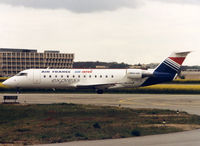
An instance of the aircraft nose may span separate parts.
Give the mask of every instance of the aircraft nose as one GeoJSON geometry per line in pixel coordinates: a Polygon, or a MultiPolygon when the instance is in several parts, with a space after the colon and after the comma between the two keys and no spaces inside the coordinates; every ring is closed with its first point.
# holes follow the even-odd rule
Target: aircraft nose
{"type": "Polygon", "coordinates": [[[5,80],[2,84],[6,86],[12,86],[13,84],[11,80],[10,79],[6,79],[8,80],[5,80]]]}

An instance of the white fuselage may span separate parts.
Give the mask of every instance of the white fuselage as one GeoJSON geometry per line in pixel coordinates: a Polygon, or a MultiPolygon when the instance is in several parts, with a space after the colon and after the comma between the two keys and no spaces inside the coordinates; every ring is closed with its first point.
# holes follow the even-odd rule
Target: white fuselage
{"type": "Polygon", "coordinates": [[[142,77],[142,73],[148,74],[152,74],[152,71],[147,70],[133,69],[28,69],[30,70],[25,70],[5,81],[4,84],[5,84],[11,87],[28,88],[56,88],[54,89],[60,88],[81,87],[104,88],[112,88],[133,87],[137,87],[141,85],[147,78],[148,77],[142,77]]]}

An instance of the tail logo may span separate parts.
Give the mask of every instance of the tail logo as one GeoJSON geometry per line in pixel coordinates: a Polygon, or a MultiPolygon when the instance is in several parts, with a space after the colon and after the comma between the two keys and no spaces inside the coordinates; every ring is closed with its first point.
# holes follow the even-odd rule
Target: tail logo
{"type": "Polygon", "coordinates": [[[180,65],[182,65],[182,64],[185,59],[185,57],[169,57],[170,59],[174,61],[180,65]]]}
{"type": "Polygon", "coordinates": [[[181,65],[185,58],[184,58],[182,62],[182,60],[180,61],[178,57],[176,61],[176,59],[173,59],[169,57],[170,58],[165,59],[165,61],[163,63],[177,72],[178,72],[181,66],[181,65]],[[177,62],[177,60],[178,60],[178,61],[177,62]],[[180,64],[179,65],[179,63],[180,63],[180,64]]]}

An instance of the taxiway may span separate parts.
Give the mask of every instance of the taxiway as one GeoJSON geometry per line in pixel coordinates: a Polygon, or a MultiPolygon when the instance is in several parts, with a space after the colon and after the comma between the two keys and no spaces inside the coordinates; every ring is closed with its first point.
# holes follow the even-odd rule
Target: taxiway
{"type": "MultiPolygon", "coordinates": [[[[104,94],[100,95],[96,94],[18,94],[19,102],[23,104],[39,104],[62,103],[68,103],[87,104],[91,104],[107,106],[118,106],[134,108],[150,108],[169,109],[183,111],[185,111],[191,114],[196,114],[200,115],[200,95],[189,95],[153,94],[104,94]]],[[[138,137],[119,139],[103,140],[89,141],[78,141],[66,143],[58,144],[52,144],[52,146],[95,146],[128,146],[189,146],[187,145],[196,146],[200,146],[200,130],[194,130],[190,131],[177,133],[158,135],[150,136],[138,137]]],[[[0,96],[9,95],[14,95],[5,93],[0,95],[0,96]]]]}

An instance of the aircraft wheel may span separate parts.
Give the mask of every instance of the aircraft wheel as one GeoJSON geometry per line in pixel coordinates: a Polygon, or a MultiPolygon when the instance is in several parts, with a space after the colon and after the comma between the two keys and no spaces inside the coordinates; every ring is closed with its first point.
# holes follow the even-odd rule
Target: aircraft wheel
{"type": "Polygon", "coordinates": [[[16,88],[16,93],[19,94],[21,93],[21,91],[19,87],[16,88]]]}
{"type": "Polygon", "coordinates": [[[99,94],[103,94],[104,91],[102,90],[97,90],[98,95],[99,94]]]}

